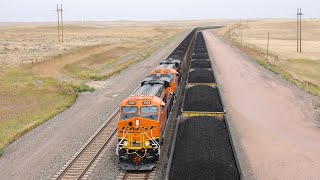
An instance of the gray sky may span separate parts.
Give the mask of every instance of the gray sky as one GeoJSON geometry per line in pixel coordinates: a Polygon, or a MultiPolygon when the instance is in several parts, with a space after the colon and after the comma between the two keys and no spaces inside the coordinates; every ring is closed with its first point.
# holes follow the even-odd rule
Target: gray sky
{"type": "Polygon", "coordinates": [[[56,15],[55,10],[57,2],[62,3],[64,7],[64,17],[65,21],[81,21],[82,17],[86,20],[165,20],[196,19],[213,19],[266,18],[295,18],[296,7],[302,7],[305,18],[320,18],[320,0],[229,0],[157,0],[69,0],[0,0],[0,22],[24,22],[47,21],[56,21],[56,15]]]}

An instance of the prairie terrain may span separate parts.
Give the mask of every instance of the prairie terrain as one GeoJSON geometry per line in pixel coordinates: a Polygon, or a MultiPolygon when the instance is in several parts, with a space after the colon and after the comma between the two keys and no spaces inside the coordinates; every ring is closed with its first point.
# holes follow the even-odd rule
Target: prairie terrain
{"type": "Polygon", "coordinates": [[[303,89],[315,95],[320,95],[320,51],[318,47],[320,47],[320,20],[303,20],[302,25],[302,53],[297,52],[296,42],[296,34],[297,32],[295,20],[263,20],[259,21],[252,21],[235,24],[230,25],[215,31],[221,36],[223,36],[235,44],[243,51],[255,59],[264,66],[268,66],[267,68],[281,75],[285,78],[303,89]],[[268,32],[270,33],[269,58],[266,62],[267,41],[267,37],[268,32]],[[241,39],[239,27],[242,27],[242,46],[241,43],[241,39]]]}
{"type": "Polygon", "coordinates": [[[160,23],[152,23],[115,22],[106,24],[86,23],[82,25],[74,23],[65,24],[64,35],[64,43],[60,45],[57,41],[57,29],[54,24],[46,24],[42,23],[36,24],[16,24],[0,25],[0,84],[1,88],[0,93],[0,156],[4,147],[33,128],[38,126],[58,113],[63,111],[73,104],[79,92],[92,91],[95,89],[85,85],[92,81],[102,80],[125,69],[132,64],[142,61],[149,56],[156,50],[167,45],[174,40],[179,35],[191,29],[189,26],[166,26],[160,23]],[[24,61],[24,65],[21,61],[30,59],[37,59],[37,63],[31,64],[31,61],[24,61]]]}

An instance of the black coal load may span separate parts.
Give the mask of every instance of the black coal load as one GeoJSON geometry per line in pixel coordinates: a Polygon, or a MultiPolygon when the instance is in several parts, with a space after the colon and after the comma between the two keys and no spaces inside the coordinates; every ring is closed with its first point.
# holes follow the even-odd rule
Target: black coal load
{"type": "Polygon", "coordinates": [[[206,49],[207,48],[205,44],[203,45],[195,45],[194,49],[206,49]]]}
{"type": "Polygon", "coordinates": [[[183,56],[177,55],[169,55],[171,56],[167,56],[169,57],[167,58],[178,59],[182,60],[183,58],[183,56]]]}
{"type": "Polygon", "coordinates": [[[196,53],[192,55],[192,59],[209,59],[209,57],[207,53],[196,53]]]}
{"type": "Polygon", "coordinates": [[[236,180],[240,179],[235,159],[230,142],[228,132],[226,126],[225,121],[216,117],[193,117],[186,120],[180,124],[173,159],[169,180],[193,180],[197,179],[202,180],[236,180]]]}
{"type": "Polygon", "coordinates": [[[182,60],[184,57],[186,52],[193,37],[195,32],[195,30],[193,30],[178,46],[167,58],[168,59],[172,58],[174,59],[178,59],[182,60]]]}
{"type": "Polygon", "coordinates": [[[193,52],[195,53],[193,54],[202,53],[208,53],[206,48],[197,48],[196,49],[195,48],[193,52]]]}
{"type": "Polygon", "coordinates": [[[185,111],[190,111],[211,112],[223,112],[223,109],[222,104],[220,98],[218,89],[209,86],[203,85],[198,85],[188,88],[186,91],[183,109],[185,111]]]}
{"type": "Polygon", "coordinates": [[[197,60],[192,60],[191,62],[191,66],[189,67],[194,68],[211,68],[211,62],[208,60],[204,59],[201,59],[197,60]]]}
{"type": "Polygon", "coordinates": [[[215,83],[215,79],[213,75],[213,72],[211,70],[205,69],[196,69],[194,70],[190,72],[189,71],[188,81],[186,82],[191,83],[215,83]]]}

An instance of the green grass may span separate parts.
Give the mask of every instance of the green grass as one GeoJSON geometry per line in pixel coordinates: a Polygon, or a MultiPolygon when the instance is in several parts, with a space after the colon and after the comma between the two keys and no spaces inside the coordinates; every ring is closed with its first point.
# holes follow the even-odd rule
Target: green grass
{"type": "Polygon", "coordinates": [[[22,67],[9,68],[0,67],[0,86],[2,87],[0,90],[0,135],[0,154],[3,153],[5,147],[32,129],[40,125],[71,106],[74,103],[77,96],[73,89],[70,85],[62,83],[52,78],[41,78],[33,76],[30,67],[20,68],[22,67]]]}
{"type": "Polygon", "coordinates": [[[92,92],[96,90],[92,87],[87,86],[89,85],[84,84],[80,84],[80,86],[76,88],[75,87],[75,91],[79,93],[84,92],[92,92]]]}

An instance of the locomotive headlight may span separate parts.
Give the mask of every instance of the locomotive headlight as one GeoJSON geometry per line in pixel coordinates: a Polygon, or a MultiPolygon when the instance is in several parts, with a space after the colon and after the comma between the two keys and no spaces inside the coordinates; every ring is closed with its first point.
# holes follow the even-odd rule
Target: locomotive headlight
{"type": "Polygon", "coordinates": [[[150,141],[145,141],[145,146],[150,146],[150,141]]]}
{"type": "Polygon", "coordinates": [[[128,146],[128,141],[124,141],[123,145],[124,143],[124,146],[128,146]]]}
{"type": "Polygon", "coordinates": [[[139,126],[140,125],[140,121],[138,120],[136,120],[136,126],[139,126]]]}

